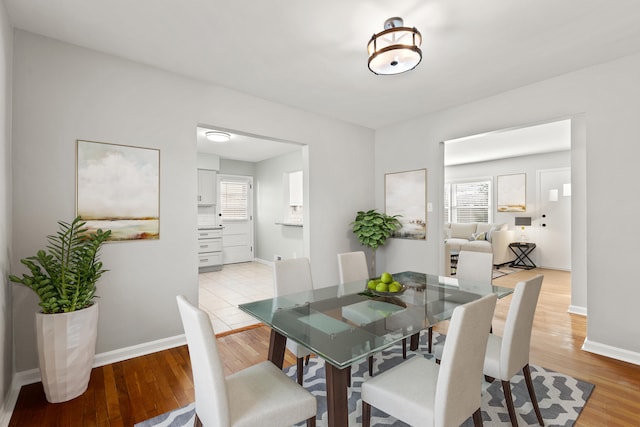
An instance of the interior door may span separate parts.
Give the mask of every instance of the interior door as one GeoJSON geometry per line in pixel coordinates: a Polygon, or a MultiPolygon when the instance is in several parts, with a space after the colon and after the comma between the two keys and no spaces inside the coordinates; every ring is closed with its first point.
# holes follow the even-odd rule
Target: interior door
{"type": "Polygon", "coordinates": [[[538,171],[538,187],[539,191],[538,198],[539,214],[537,219],[539,224],[535,253],[539,267],[571,271],[571,172],[570,168],[557,169],[543,170],[538,171]]]}
{"type": "Polygon", "coordinates": [[[254,257],[253,252],[254,243],[253,226],[253,197],[252,193],[253,177],[247,176],[225,175],[217,175],[218,213],[219,223],[223,228],[223,263],[228,264],[252,261],[254,257]]]}

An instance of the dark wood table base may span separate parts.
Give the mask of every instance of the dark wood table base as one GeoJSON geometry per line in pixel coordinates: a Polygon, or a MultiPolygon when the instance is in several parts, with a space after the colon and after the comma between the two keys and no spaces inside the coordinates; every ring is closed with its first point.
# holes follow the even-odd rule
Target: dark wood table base
{"type": "MultiPolygon", "coordinates": [[[[350,367],[339,369],[329,363],[325,363],[327,403],[328,425],[331,427],[343,427],[348,425],[348,388],[350,384],[350,375],[351,371],[350,367]]],[[[270,342],[268,354],[268,359],[282,370],[286,345],[286,337],[272,329],[270,336],[270,342]]]]}

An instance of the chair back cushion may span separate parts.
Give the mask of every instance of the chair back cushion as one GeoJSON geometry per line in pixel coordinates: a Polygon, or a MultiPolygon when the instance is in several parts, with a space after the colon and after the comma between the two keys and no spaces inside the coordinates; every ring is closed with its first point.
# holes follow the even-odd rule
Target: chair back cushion
{"type": "Polygon", "coordinates": [[[179,295],[177,299],[179,310],[186,336],[191,363],[195,394],[196,413],[205,426],[230,426],[229,403],[223,366],[219,356],[214,332],[208,314],[194,306],[184,296],[179,295]]]}
{"type": "Polygon", "coordinates": [[[484,283],[491,283],[492,279],[493,261],[493,252],[479,252],[462,250],[459,254],[456,270],[456,278],[460,281],[465,281],[484,283]]]}
{"type": "Polygon", "coordinates": [[[308,258],[303,257],[274,262],[273,269],[274,276],[275,296],[281,296],[313,289],[310,263],[308,258]]]}
{"type": "Polygon", "coordinates": [[[496,294],[490,294],[482,298],[455,308],[450,322],[442,356],[435,394],[434,411],[435,418],[434,426],[439,427],[452,426],[461,424],[481,406],[481,394],[482,374],[487,342],[497,298],[496,294]]]}
{"type": "Polygon", "coordinates": [[[348,283],[361,280],[365,280],[369,278],[369,273],[365,254],[362,250],[356,252],[342,253],[337,255],[338,259],[339,273],[340,284],[348,283]]]}
{"type": "Polygon", "coordinates": [[[505,324],[500,353],[500,371],[501,379],[508,380],[517,372],[529,363],[530,344],[533,320],[543,280],[543,275],[538,275],[528,280],[519,282],[516,286],[510,305],[505,324]]]}

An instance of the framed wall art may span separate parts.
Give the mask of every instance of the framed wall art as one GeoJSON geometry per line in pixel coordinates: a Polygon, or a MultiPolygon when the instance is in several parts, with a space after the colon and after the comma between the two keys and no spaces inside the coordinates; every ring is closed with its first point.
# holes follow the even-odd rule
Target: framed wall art
{"type": "Polygon", "coordinates": [[[502,175],[497,177],[497,212],[526,212],[526,176],[525,172],[520,174],[502,175]]]}
{"type": "Polygon", "coordinates": [[[392,237],[417,240],[426,240],[426,169],[420,169],[411,171],[385,174],[385,213],[388,215],[400,215],[398,219],[402,223],[402,227],[394,232],[392,237]]]}
{"type": "Polygon", "coordinates": [[[159,194],[160,150],[154,149],[82,140],[77,140],[76,195],[76,212],[87,224],[88,230],[107,229],[113,231],[109,240],[116,241],[139,240],[152,240],[159,239],[159,194]]]}

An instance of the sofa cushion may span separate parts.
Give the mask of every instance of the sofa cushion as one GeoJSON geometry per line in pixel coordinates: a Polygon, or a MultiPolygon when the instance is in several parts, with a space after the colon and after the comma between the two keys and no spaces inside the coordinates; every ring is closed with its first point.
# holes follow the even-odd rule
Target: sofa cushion
{"type": "Polygon", "coordinates": [[[451,238],[447,239],[445,243],[447,247],[451,251],[460,251],[461,247],[465,244],[469,242],[467,239],[451,238]]]}
{"type": "Polygon", "coordinates": [[[483,232],[487,233],[493,226],[493,224],[483,223],[478,223],[476,233],[480,233],[483,232]]]}
{"type": "Polygon", "coordinates": [[[450,227],[450,238],[457,238],[469,240],[472,234],[476,232],[477,224],[475,223],[452,223],[450,227]]]}
{"type": "Polygon", "coordinates": [[[492,247],[491,243],[485,240],[473,240],[475,241],[470,241],[461,245],[461,251],[467,250],[471,251],[492,253],[492,247]]]}

